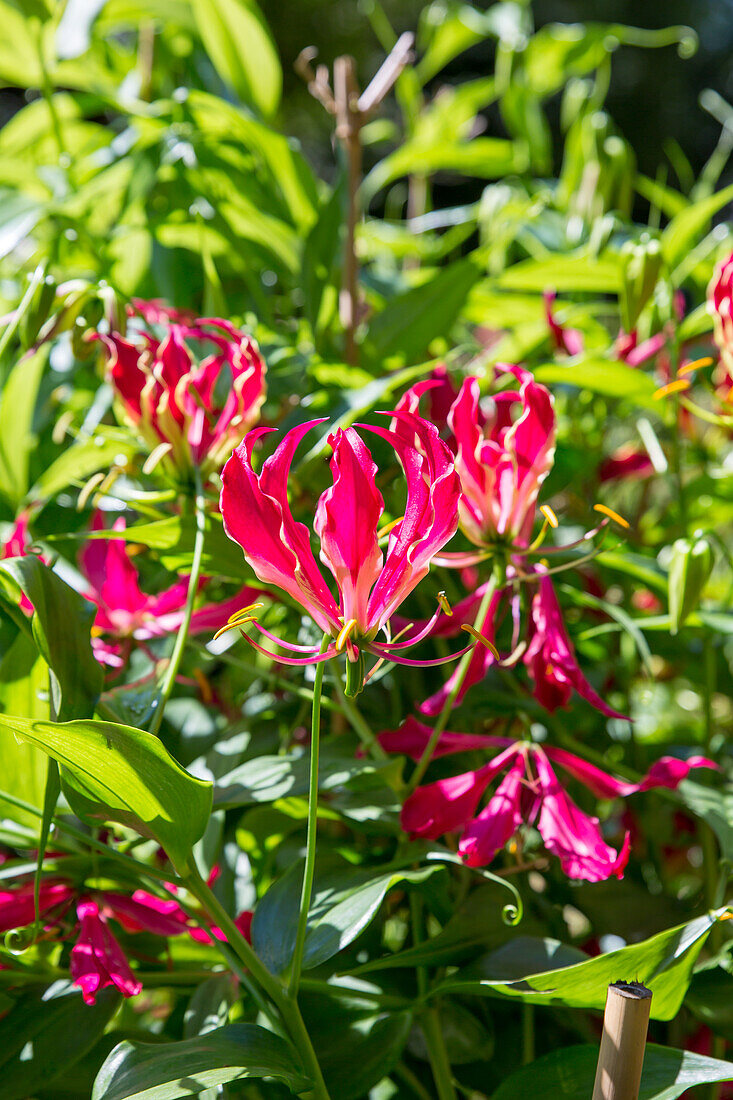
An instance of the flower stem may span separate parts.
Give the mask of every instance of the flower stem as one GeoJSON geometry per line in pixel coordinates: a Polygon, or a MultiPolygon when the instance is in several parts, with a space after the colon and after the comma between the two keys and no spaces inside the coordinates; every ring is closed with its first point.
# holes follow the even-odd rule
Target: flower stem
{"type": "Polygon", "coordinates": [[[370,727],[352,700],[348,699],[345,694],[336,662],[331,662],[334,674],[333,679],[335,692],[340,709],[364,746],[375,759],[386,760],[388,755],[379,743],[370,727]]]}
{"type": "Polygon", "coordinates": [[[192,564],[184,613],[177,635],[161,689],[157,699],[149,729],[150,733],[157,735],[161,726],[165,707],[172,692],[186,645],[193,611],[193,605],[198,590],[204,546],[206,526],[206,506],[200,470],[196,466],[194,470],[195,484],[195,505],[196,527],[192,564]]]}
{"type": "MultiPolygon", "coordinates": [[[[438,1006],[434,1005],[423,1009],[420,1016],[420,1022],[425,1036],[428,1055],[435,1085],[438,1091],[438,1100],[456,1100],[456,1095],[452,1080],[452,1072],[443,1035],[438,1006]]],[[[410,901],[413,941],[413,946],[417,947],[423,940],[423,919],[421,898],[411,892],[410,901]]],[[[418,994],[423,1001],[428,991],[428,974],[426,966],[417,966],[418,994]]]]}
{"type": "MultiPolygon", "coordinates": [[[[412,793],[421,781],[430,764],[436,747],[442,734],[445,730],[452,711],[468,672],[475,650],[475,645],[462,658],[456,669],[454,683],[439,715],[431,736],[411,777],[407,789],[407,794],[412,793]]],[[[480,632],[495,592],[503,586],[505,579],[505,566],[502,559],[497,558],[494,569],[480,604],[474,623],[474,629],[480,632]]]]}
{"type": "Polygon", "coordinates": [[[291,1040],[300,1055],[302,1062],[314,1085],[312,1093],[313,1100],[330,1100],[317,1058],[296,1001],[290,997],[278,979],[268,970],[240,931],[227,911],[202,878],[197,868],[193,867],[185,879],[185,885],[207,911],[224,933],[230,946],[245,966],[253,978],[272,1000],[284,1022],[291,1040]]]}
{"type": "MultiPolygon", "coordinates": [[[[313,694],[311,731],[309,788],[306,852],[298,922],[288,987],[288,996],[293,1000],[297,995],[300,981],[308,919],[312,894],[315,865],[317,830],[318,798],[318,777],[321,715],[321,696],[325,662],[321,661],[315,667],[313,694]]],[[[329,636],[325,635],[322,642],[320,652],[325,652],[330,640],[329,636]]]]}

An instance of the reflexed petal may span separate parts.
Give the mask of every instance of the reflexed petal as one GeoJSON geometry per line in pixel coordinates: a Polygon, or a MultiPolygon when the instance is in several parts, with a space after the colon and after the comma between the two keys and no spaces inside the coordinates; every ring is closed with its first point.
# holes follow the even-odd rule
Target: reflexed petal
{"type": "Polygon", "coordinates": [[[419,787],[410,796],[404,804],[401,816],[402,828],[413,837],[417,836],[437,839],[445,833],[464,828],[474,815],[480,799],[494,776],[508,764],[518,750],[512,746],[481,768],[419,787]]]}
{"type": "Polygon", "coordinates": [[[274,584],[287,592],[308,611],[322,629],[329,632],[340,629],[338,609],[313,557],[307,527],[292,518],[287,498],[287,479],[294,451],[303,436],[318,421],[290,430],[272,456],[265,463],[259,476],[254,471],[250,462],[254,443],[270,428],[251,431],[226,464],[222,473],[223,484],[220,503],[226,534],[242,547],[246,559],[260,580],[274,584]]]}
{"type": "MultiPolygon", "coordinates": [[[[419,760],[429,741],[433,731],[410,714],[398,729],[382,731],[377,738],[383,749],[388,752],[405,754],[415,760],[419,760]]],[[[433,758],[466,751],[494,747],[507,747],[513,743],[511,739],[487,735],[469,734],[446,731],[441,734],[434,751],[433,758]]]]}
{"type": "Polygon", "coordinates": [[[578,779],[596,795],[603,798],[625,797],[635,793],[657,788],[676,789],[693,768],[704,767],[718,769],[714,761],[700,756],[693,756],[684,761],[667,755],[661,758],[652,765],[645,777],[637,783],[617,779],[579,757],[560,748],[546,747],[543,750],[548,757],[578,779]]]}
{"type": "Polygon", "coordinates": [[[619,854],[603,840],[597,819],[586,814],[567,796],[543,752],[535,749],[532,758],[538,779],[540,806],[537,826],[546,848],[560,859],[562,870],[569,877],[593,882],[602,881],[612,876],[621,878],[629,855],[628,843],[619,854]]]}
{"type": "Polygon", "coordinates": [[[356,619],[359,632],[366,635],[369,631],[367,609],[370,592],[381,571],[383,556],[378,544],[377,530],[385,505],[375,482],[377,468],[368,449],[354,430],[350,428],[345,431],[339,430],[328,439],[334,451],[331,460],[333,485],[323,493],[318,502],[314,526],[321,542],[320,557],[334,576],[340,595],[340,612],[344,621],[356,619]]]}
{"type": "Polygon", "coordinates": [[[521,800],[525,770],[524,758],[519,758],[511,768],[484,809],[466,828],[459,843],[459,853],[469,866],[483,866],[488,865],[514,834],[522,821],[521,800]]]}

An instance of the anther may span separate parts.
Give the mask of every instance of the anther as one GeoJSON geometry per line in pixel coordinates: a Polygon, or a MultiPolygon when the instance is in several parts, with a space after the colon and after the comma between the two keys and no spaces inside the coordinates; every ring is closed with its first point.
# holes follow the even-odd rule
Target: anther
{"type": "Polygon", "coordinates": [[[597,503],[592,506],[594,510],[607,516],[626,529],[630,529],[630,523],[622,516],[617,512],[605,505],[597,503]]]}

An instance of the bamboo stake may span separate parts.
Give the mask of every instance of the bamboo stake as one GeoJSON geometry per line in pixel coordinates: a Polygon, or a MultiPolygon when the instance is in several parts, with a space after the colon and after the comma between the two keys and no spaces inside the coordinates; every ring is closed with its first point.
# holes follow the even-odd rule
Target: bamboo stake
{"type": "Polygon", "coordinates": [[[604,1016],[604,1022],[592,1100],[637,1100],[639,1092],[650,1012],[652,992],[640,983],[619,981],[609,985],[604,1016]]]}

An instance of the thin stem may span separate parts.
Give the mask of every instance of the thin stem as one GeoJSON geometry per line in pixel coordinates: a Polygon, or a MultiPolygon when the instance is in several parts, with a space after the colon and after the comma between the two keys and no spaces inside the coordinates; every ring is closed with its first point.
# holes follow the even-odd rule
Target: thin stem
{"type": "Polygon", "coordinates": [[[412,1070],[403,1063],[399,1063],[395,1070],[395,1074],[405,1082],[419,1100],[431,1100],[430,1094],[412,1070]]]}
{"type": "MultiPolygon", "coordinates": [[[[457,1100],[452,1081],[452,1073],[441,1027],[438,1006],[427,1007],[421,1012],[420,1021],[425,1035],[428,1055],[434,1080],[438,1091],[439,1100],[457,1100]]],[[[410,898],[413,944],[416,948],[423,940],[422,899],[417,895],[411,893],[410,898]]],[[[417,966],[418,991],[421,1002],[425,999],[428,989],[428,974],[426,966],[417,966]]]]}
{"type": "Polygon", "coordinates": [[[335,692],[340,709],[358,736],[365,748],[376,758],[380,760],[386,760],[388,755],[379,743],[369,725],[353,702],[347,698],[344,692],[339,670],[336,662],[332,662],[333,679],[335,692]]]}
{"type": "Polygon", "coordinates": [[[530,1004],[523,1004],[521,1009],[522,1015],[522,1061],[525,1066],[535,1060],[535,1039],[534,1016],[534,1006],[530,1004]]]}
{"type": "MultiPolygon", "coordinates": [[[[321,715],[321,696],[325,661],[315,665],[312,711],[308,808],[306,853],[298,922],[288,987],[288,996],[293,1000],[297,995],[302,967],[308,916],[311,902],[315,865],[317,830],[318,798],[318,777],[321,715]]],[[[331,639],[325,634],[319,652],[324,653],[331,639]]]]}
{"type": "Polygon", "coordinates": [[[196,530],[191,571],[184,614],[178,631],[161,690],[155,704],[155,708],[149,729],[150,733],[157,735],[161,726],[166,704],[172,692],[185,648],[193,612],[193,605],[198,589],[204,546],[206,526],[206,507],[200,470],[195,466],[194,473],[196,490],[195,499],[196,530]]]}
{"type": "MultiPolygon", "coordinates": [[[[445,730],[450,716],[466,677],[475,651],[475,645],[462,658],[456,670],[454,682],[436,723],[429,741],[424,750],[407,787],[407,793],[410,794],[420,783],[431,762],[436,747],[442,734],[445,730]]],[[[503,586],[505,577],[505,567],[502,559],[497,559],[493,572],[481,602],[474,624],[474,629],[480,632],[490,605],[496,591],[503,586]]]]}

